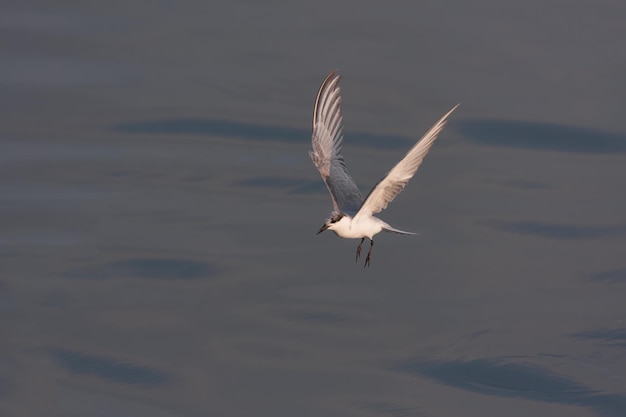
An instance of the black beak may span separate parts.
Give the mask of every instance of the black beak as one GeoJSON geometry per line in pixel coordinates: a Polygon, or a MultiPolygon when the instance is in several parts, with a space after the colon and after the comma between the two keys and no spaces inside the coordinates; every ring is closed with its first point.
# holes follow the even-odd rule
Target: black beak
{"type": "Polygon", "coordinates": [[[324,224],[316,234],[316,235],[321,233],[327,229],[328,229],[328,225],[326,224],[324,224]]]}

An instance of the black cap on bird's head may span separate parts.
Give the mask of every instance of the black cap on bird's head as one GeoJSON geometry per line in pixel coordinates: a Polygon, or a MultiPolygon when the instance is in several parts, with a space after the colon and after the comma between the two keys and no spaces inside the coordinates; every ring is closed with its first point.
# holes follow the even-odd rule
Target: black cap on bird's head
{"type": "Polygon", "coordinates": [[[327,219],[325,223],[319,230],[316,234],[319,234],[331,227],[334,223],[338,222],[338,221],[345,216],[341,213],[339,213],[333,212],[329,218],[327,219]]]}

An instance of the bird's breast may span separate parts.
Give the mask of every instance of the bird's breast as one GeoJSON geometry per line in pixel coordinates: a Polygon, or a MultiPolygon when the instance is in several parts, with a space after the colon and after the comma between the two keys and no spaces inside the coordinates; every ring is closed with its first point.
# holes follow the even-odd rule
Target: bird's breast
{"type": "Polygon", "coordinates": [[[376,234],[382,230],[381,222],[376,217],[370,217],[356,221],[352,218],[346,216],[336,223],[332,229],[339,237],[346,238],[363,238],[367,237],[371,239],[376,234]]]}

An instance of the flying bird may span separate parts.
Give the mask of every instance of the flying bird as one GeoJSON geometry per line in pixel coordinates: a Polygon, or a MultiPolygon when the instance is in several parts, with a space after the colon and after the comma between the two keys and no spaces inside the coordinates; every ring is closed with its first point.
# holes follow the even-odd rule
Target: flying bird
{"type": "Polygon", "coordinates": [[[341,77],[334,70],[326,77],[318,91],[313,112],[312,149],[309,154],[326,185],[332,198],[333,210],[317,234],[329,229],[341,238],[362,239],[356,250],[356,261],[358,261],[365,238],[371,240],[364,267],[370,267],[372,249],[374,242],[373,237],[382,231],[406,235],[416,234],[394,228],[374,215],[382,211],[402,190],[415,173],[446,123],[447,118],[460,104],[456,105],[437,122],[426,133],[391,170],[373,188],[365,199],[347,170],[342,153],[343,131],[343,120],[339,82],[341,77]]]}

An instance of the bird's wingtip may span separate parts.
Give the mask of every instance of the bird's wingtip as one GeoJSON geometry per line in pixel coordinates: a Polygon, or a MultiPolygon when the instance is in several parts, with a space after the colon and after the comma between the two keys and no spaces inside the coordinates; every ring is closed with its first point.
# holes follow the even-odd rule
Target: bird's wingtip
{"type": "Polygon", "coordinates": [[[444,115],[440,121],[441,122],[445,122],[449,115],[450,116],[461,104],[462,103],[458,103],[453,107],[444,115]]]}

